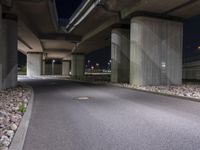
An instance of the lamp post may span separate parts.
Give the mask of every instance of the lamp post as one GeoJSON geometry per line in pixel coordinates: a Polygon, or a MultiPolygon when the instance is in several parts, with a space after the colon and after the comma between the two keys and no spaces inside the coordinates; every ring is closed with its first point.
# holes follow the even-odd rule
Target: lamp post
{"type": "Polygon", "coordinates": [[[94,66],[92,66],[91,69],[92,73],[94,70],[94,66]]]}
{"type": "Polygon", "coordinates": [[[96,70],[98,73],[99,69],[99,63],[96,63],[96,70]]]}
{"type": "Polygon", "coordinates": [[[107,70],[111,70],[112,60],[109,60],[108,64],[108,68],[110,69],[107,70]]]}
{"type": "Polygon", "coordinates": [[[108,72],[111,68],[111,64],[112,63],[108,62],[108,72]]]}
{"type": "Polygon", "coordinates": [[[90,67],[90,62],[92,61],[88,60],[87,63],[88,67],[90,67]]]}
{"type": "Polygon", "coordinates": [[[52,75],[54,75],[54,66],[55,60],[52,60],[52,75]]]}

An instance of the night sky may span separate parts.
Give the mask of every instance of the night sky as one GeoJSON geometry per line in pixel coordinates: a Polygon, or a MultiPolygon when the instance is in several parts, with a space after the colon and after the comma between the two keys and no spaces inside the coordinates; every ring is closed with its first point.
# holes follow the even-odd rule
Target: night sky
{"type": "MultiPolygon", "coordinates": [[[[200,50],[197,49],[198,46],[200,46],[200,16],[196,16],[198,17],[194,17],[188,20],[184,23],[184,29],[183,48],[183,61],[186,62],[197,60],[200,60],[200,50]]],[[[81,0],[56,0],[57,9],[59,18],[62,19],[68,20],[70,17],[80,4],[83,1],[81,0]]],[[[100,49],[86,56],[86,63],[87,61],[87,60],[91,60],[92,64],[94,65],[97,63],[99,63],[101,68],[107,68],[108,65],[107,64],[111,58],[111,52],[110,47],[105,48],[101,49],[100,49]]],[[[26,63],[26,57],[22,54],[19,51],[18,60],[19,66],[24,66],[26,63]]]]}
{"type": "Polygon", "coordinates": [[[59,18],[62,19],[69,19],[73,13],[74,11],[75,13],[75,11],[82,1],[83,0],[56,0],[56,4],[59,18]]]}
{"type": "Polygon", "coordinates": [[[196,16],[198,17],[194,17],[188,20],[184,23],[184,30],[183,47],[183,56],[184,62],[187,62],[196,60],[200,60],[200,49],[199,51],[198,46],[200,46],[200,16],[196,16]]]}

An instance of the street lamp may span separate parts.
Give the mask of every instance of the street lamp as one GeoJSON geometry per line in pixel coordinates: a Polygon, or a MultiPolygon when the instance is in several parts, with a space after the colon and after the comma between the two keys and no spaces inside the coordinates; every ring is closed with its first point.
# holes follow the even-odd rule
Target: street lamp
{"type": "Polygon", "coordinates": [[[52,75],[54,75],[54,66],[55,60],[53,58],[52,63],[52,75]]]}
{"type": "Polygon", "coordinates": [[[108,61],[108,70],[110,70],[111,66],[110,68],[111,64],[110,61],[109,63],[108,61]]]}
{"type": "Polygon", "coordinates": [[[98,73],[99,69],[99,63],[96,63],[96,70],[98,73]]]}
{"type": "Polygon", "coordinates": [[[99,65],[97,62],[96,64],[97,68],[99,65]]]}
{"type": "Polygon", "coordinates": [[[91,67],[92,73],[94,69],[94,66],[91,67]]]}
{"type": "Polygon", "coordinates": [[[87,63],[88,69],[90,66],[90,62],[92,61],[88,60],[87,63]]]}

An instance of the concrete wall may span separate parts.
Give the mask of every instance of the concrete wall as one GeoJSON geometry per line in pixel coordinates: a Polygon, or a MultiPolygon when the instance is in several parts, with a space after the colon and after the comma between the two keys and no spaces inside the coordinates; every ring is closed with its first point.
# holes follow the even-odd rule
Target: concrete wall
{"type": "MultiPolygon", "coordinates": [[[[62,64],[54,64],[54,75],[62,75],[62,64]]],[[[45,64],[45,75],[52,75],[52,64],[45,64]]]]}
{"type": "MultiPolygon", "coordinates": [[[[0,48],[0,89],[2,89],[16,86],[17,84],[17,20],[9,18],[4,18],[0,17],[0,48]]],[[[2,14],[1,9],[0,7],[0,14],[2,14]]]]}
{"type": "Polygon", "coordinates": [[[200,61],[194,61],[196,62],[192,62],[184,63],[183,66],[183,79],[192,80],[200,80],[200,61]]]}
{"type": "Polygon", "coordinates": [[[75,78],[82,78],[84,76],[85,68],[84,70],[85,64],[85,56],[82,54],[72,54],[72,62],[71,66],[72,68],[71,67],[72,72],[72,76],[75,78]]]}
{"type": "Polygon", "coordinates": [[[30,77],[34,76],[38,76],[42,75],[42,68],[43,70],[42,63],[43,65],[42,58],[42,53],[38,52],[39,53],[27,53],[27,76],[31,76],[30,77]]]}
{"type": "Polygon", "coordinates": [[[181,84],[182,80],[182,45],[183,31],[183,27],[182,23],[164,20],[144,17],[136,17],[131,19],[131,38],[130,59],[131,63],[130,64],[130,83],[138,85],[158,85],[177,84],[181,84]]]}
{"type": "Polygon", "coordinates": [[[70,67],[71,69],[70,65],[70,61],[68,60],[63,60],[62,65],[62,75],[69,75],[70,73],[70,67]]]}
{"type": "Polygon", "coordinates": [[[111,75],[111,82],[117,82],[115,83],[125,82],[129,83],[130,64],[130,30],[124,29],[114,29],[112,30],[111,39],[111,56],[112,60],[111,75]]]}

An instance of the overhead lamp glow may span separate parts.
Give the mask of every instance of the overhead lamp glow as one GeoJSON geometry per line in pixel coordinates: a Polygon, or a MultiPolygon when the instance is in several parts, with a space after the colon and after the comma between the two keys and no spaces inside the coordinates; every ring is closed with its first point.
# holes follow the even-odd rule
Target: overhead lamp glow
{"type": "Polygon", "coordinates": [[[200,46],[198,46],[199,51],[200,50],[200,46]]]}

